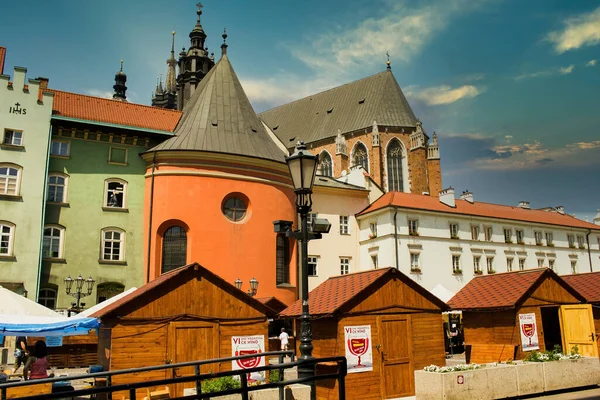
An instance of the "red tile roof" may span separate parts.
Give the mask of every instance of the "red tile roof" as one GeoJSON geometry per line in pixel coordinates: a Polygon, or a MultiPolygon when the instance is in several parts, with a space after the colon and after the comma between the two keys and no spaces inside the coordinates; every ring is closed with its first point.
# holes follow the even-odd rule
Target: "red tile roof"
{"type": "Polygon", "coordinates": [[[136,127],[169,132],[173,132],[181,117],[182,113],[178,111],[136,104],[114,100],[67,92],[51,89],[46,89],[55,93],[53,104],[53,114],[57,116],[136,127]]]}
{"type": "Polygon", "coordinates": [[[184,273],[191,269],[199,269],[201,274],[205,276],[209,276],[227,286],[230,286],[234,291],[238,291],[241,297],[246,296],[249,303],[255,308],[266,314],[270,309],[257,300],[249,296],[222,278],[198,264],[199,263],[193,263],[173,270],[160,276],[104,308],[89,316],[92,317],[101,318],[110,314],[124,305],[146,294],[156,288],[184,273]]]}
{"type": "Polygon", "coordinates": [[[566,282],[583,296],[588,303],[600,303],[600,272],[592,272],[590,273],[577,274],[571,275],[561,276],[566,282]]]}
{"type": "MultiPolygon", "coordinates": [[[[384,281],[384,276],[399,276],[403,281],[412,286],[419,291],[430,300],[439,306],[442,310],[447,308],[446,304],[395,268],[388,267],[333,277],[327,280],[318,286],[309,293],[309,309],[311,315],[329,315],[333,314],[341,308],[348,302],[357,296],[363,291],[378,281],[384,281]]],[[[298,300],[280,313],[280,317],[293,317],[301,315],[301,300],[298,300]]]]}
{"type": "Polygon", "coordinates": [[[571,227],[578,228],[600,230],[600,226],[580,220],[567,214],[561,214],[557,212],[529,209],[525,209],[517,207],[480,202],[471,203],[465,200],[455,199],[456,208],[450,207],[440,202],[437,196],[422,195],[398,192],[388,192],[377,200],[367,208],[357,215],[362,215],[388,207],[397,207],[421,210],[494,218],[571,227]]]}
{"type": "Polygon", "coordinates": [[[448,301],[448,305],[453,309],[462,310],[511,309],[517,307],[538,284],[545,279],[552,277],[565,287],[571,294],[583,301],[583,297],[561,279],[558,275],[548,268],[530,270],[509,272],[475,277],[456,294],[453,298],[448,301]]]}

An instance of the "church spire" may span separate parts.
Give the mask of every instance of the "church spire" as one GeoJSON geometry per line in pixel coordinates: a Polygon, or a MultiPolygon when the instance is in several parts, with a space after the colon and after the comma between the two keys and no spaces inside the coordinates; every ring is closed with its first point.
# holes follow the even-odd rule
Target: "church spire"
{"type": "Polygon", "coordinates": [[[391,70],[391,65],[389,53],[390,52],[386,52],[387,59],[386,64],[387,66],[387,70],[391,70]]]}
{"type": "Polygon", "coordinates": [[[203,7],[202,3],[196,3],[197,9],[197,22],[195,26],[189,35],[191,42],[191,49],[199,49],[202,53],[204,50],[204,44],[207,36],[206,35],[201,24],[202,7],[203,7]]]}
{"type": "Polygon", "coordinates": [[[172,31],[172,45],[170,58],[166,61],[168,66],[165,85],[165,91],[168,93],[175,93],[177,89],[176,78],[176,68],[177,62],[175,58],[175,54],[174,45],[176,31],[172,31]]]}
{"type": "Polygon", "coordinates": [[[115,78],[115,84],[113,87],[114,91],[113,95],[113,99],[117,100],[126,101],[126,89],[127,91],[126,83],[127,77],[123,70],[123,59],[120,62],[120,71],[116,73],[115,78]]]}

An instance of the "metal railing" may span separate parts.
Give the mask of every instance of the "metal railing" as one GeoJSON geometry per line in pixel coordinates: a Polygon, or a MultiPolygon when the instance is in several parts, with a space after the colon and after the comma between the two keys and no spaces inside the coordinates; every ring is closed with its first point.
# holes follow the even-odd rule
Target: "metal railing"
{"type": "Polygon", "coordinates": [[[286,386],[294,384],[307,384],[311,386],[311,398],[315,399],[315,381],[329,379],[336,379],[338,383],[338,389],[339,399],[345,399],[345,377],[347,373],[347,366],[345,357],[339,356],[335,357],[317,358],[312,361],[315,365],[326,363],[337,366],[336,372],[317,375],[312,377],[289,380],[284,380],[284,370],[305,365],[305,361],[295,360],[293,351],[261,352],[260,357],[278,357],[278,364],[272,364],[253,368],[211,373],[200,373],[200,366],[253,358],[257,356],[247,355],[162,365],[148,367],[109,371],[78,375],[39,379],[0,384],[0,400],[7,399],[7,389],[33,385],[79,380],[88,380],[102,378],[106,378],[106,386],[85,388],[66,392],[47,393],[14,398],[24,400],[34,400],[68,398],[80,396],[93,396],[106,393],[108,400],[112,400],[112,394],[116,392],[128,392],[130,400],[137,400],[136,390],[140,389],[191,382],[195,382],[196,394],[180,397],[170,397],[174,399],[204,399],[217,396],[232,394],[240,394],[242,400],[248,400],[250,392],[273,388],[278,388],[280,400],[284,399],[286,386]],[[172,378],[139,381],[122,384],[112,385],[112,378],[121,375],[148,372],[159,370],[171,370],[172,378]],[[216,392],[202,393],[202,381],[227,376],[238,376],[241,384],[241,388],[234,388],[216,392]],[[279,371],[279,382],[270,382],[259,385],[249,385],[248,377],[252,372],[279,371]],[[194,375],[182,376],[175,376],[175,369],[183,367],[194,367],[194,375]],[[283,362],[286,356],[290,357],[291,362],[283,362]]]}

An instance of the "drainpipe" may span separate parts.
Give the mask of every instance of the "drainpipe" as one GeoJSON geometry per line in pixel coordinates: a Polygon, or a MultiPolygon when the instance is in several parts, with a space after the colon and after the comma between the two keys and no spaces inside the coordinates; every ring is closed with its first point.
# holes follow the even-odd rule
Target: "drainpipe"
{"type": "Polygon", "coordinates": [[[395,253],[396,269],[399,269],[399,260],[398,243],[398,239],[397,216],[398,210],[396,207],[393,219],[394,221],[394,229],[395,249],[395,253]]]}
{"type": "Polygon", "coordinates": [[[149,204],[149,219],[148,228],[147,251],[147,264],[146,283],[150,282],[150,262],[151,248],[152,230],[153,208],[154,187],[155,175],[154,176],[156,161],[156,151],[154,151],[153,156],[151,175],[150,201],[149,204]]]}
{"type": "Polygon", "coordinates": [[[37,302],[39,299],[39,290],[41,282],[42,269],[43,243],[44,228],[45,224],[46,206],[46,200],[47,192],[46,188],[49,169],[50,152],[52,139],[52,126],[50,121],[49,138],[47,142],[46,165],[45,170],[43,187],[41,224],[40,235],[39,260],[38,258],[38,275],[36,285],[35,301],[37,302]]]}
{"type": "Polygon", "coordinates": [[[590,272],[593,272],[592,261],[592,260],[589,237],[592,232],[590,231],[592,230],[588,230],[588,233],[586,234],[586,238],[588,254],[589,262],[590,272]]]}

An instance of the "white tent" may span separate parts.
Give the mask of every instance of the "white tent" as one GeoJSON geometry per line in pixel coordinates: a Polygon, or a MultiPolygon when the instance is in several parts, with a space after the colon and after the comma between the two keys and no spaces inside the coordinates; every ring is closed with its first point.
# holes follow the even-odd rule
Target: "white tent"
{"type": "Polygon", "coordinates": [[[438,283],[431,291],[432,295],[433,294],[441,300],[445,302],[447,302],[453,297],[454,297],[455,293],[451,291],[442,285],[438,283]]]}
{"type": "Polygon", "coordinates": [[[101,310],[111,304],[132,292],[138,289],[135,287],[127,290],[100,303],[99,303],[92,307],[83,311],[72,318],[79,318],[88,317],[94,313],[101,310]]]}

